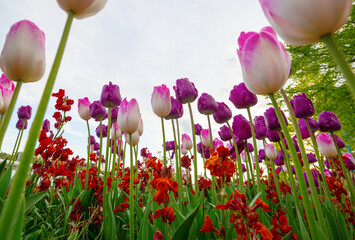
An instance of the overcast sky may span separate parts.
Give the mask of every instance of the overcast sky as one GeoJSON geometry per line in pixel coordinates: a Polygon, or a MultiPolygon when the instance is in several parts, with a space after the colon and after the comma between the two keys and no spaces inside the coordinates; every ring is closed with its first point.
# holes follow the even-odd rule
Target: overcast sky
{"type": "MultiPolygon", "coordinates": [[[[85,121],[81,120],[77,112],[77,99],[87,97],[91,102],[99,99],[102,87],[110,81],[119,85],[122,97],[136,98],[139,104],[144,124],[144,132],[140,140],[139,147],[148,147],[154,155],[160,150],[162,142],[160,120],[153,112],[150,103],[151,95],[154,87],[165,83],[170,89],[171,95],[175,96],[173,89],[177,78],[189,78],[196,86],[200,94],[205,92],[210,94],[218,101],[225,101],[235,114],[242,114],[246,116],[246,111],[236,109],[228,99],[230,91],[234,86],[242,82],[241,68],[236,53],[238,35],[243,31],[258,31],[263,27],[269,25],[257,1],[235,0],[131,0],[127,1],[111,0],[101,12],[94,16],[81,20],[74,20],[54,88],[55,93],[61,88],[65,89],[67,95],[75,101],[73,109],[69,114],[73,119],[65,128],[64,136],[69,140],[68,146],[74,151],[74,155],[85,157],[87,133],[85,121]]],[[[46,35],[46,59],[47,63],[46,74],[39,82],[23,84],[3,146],[4,151],[11,152],[17,135],[15,125],[17,120],[16,111],[22,105],[31,105],[33,109],[33,118],[52,64],[67,16],[59,7],[55,1],[43,0],[30,1],[18,0],[14,1],[2,1],[0,11],[1,20],[0,35],[0,47],[2,48],[11,25],[18,21],[26,19],[35,23],[46,35]]],[[[187,106],[184,106],[185,114],[180,122],[181,132],[191,135],[191,131],[187,106]]],[[[207,129],[207,118],[198,113],[196,100],[193,104],[195,121],[207,129]]],[[[266,101],[259,97],[259,104],[252,110],[253,116],[262,114],[266,109],[266,101]]],[[[53,126],[54,101],[50,102],[45,117],[51,120],[53,126]]],[[[167,140],[173,140],[170,122],[166,122],[167,140]]],[[[97,123],[90,119],[91,132],[95,130],[97,123]]],[[[214,137],[221,126],[213,123],[214,137]]],[[[19,149],[24,148],[28,130],[19,149]]]]}

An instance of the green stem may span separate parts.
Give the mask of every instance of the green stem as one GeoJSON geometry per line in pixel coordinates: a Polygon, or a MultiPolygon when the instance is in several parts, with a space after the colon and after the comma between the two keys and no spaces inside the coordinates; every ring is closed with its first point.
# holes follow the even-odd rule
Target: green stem
{"type": "Polygon", "coordinates": [[[252,120],[251,111],[250,113],[250,109],[248,106],[247,110],[250,124],[253,138],[254,155],[255,159],[256,169],[257,187],[257,192],[259,192],[261,191],[260,180],[260,169],[258,157],[258,151],[256,139],[254,125],[252,120]]]}
{"type": "Polygon", "coordinates": [[[18,142],[21,132],[22,131],[24,131],[22,130],[24,129],[20,130],[19,129],[17,137],[15,143],[15,144],[13,148],[13,150],[11,156],[11,161],[15,161],[14,157],[16,156],[14,156],[17,146],[18,142]]]}
{"type": "MultiPolygon", "coordinates": [[[[116,184],[118,187],[119,183],[119,174],[121,159],[121,153],[122,143],[122,139],[123,133],[121,133],[119,145],[118,161],[118,162],[116,174],[116,184]]],[[[124,163],[123,166],[122,173],[124,169],[124,163]]]]}
{"type": "Polygon", "coordinates": [[[88,120],[86,121],[88,133],[88,146],[87,157],[86,170],[85,185],[85,189],[87,189],[88,183],[89,174],[90,156],[91,142],[90,129],[88,120]]]}
{"type": "Polygon", "coordinates": [[[69,11],[68,16],[62,36],[54,62],[50,73],[35,117],[31,127],[25,148],[18,168],[7,200],[0,219],[0,235],[3,240],[11,239],[11,227],[18,216],[15,215],[13,210],[20,208],[21,195],[25,187],[25,184],[29,168],[34,153],[34,149],[37,141],[42,124],[43,119],[55,81],[65,47],[74,15],[73,11],[69,11]]]}
{"type": "Polygon", "coordinates": [[[17,147],[15,151],[14,157],[15,155],[14,162],[16,160],[19,149],[23,134],[24,130],[23,128],[22,128],[19,140],[17,147]]]}
{"type": "Polygon", "coordinates": [[[0,125],[0,149],[1,151],[2,144],[4,137],[6,131],[10,120],[16,103],[23,81],[22,80],[18,80],[14,91],[8,108],[4,116],[0,125]]]}
{"type": "Polygon", "coordinates": [[[214,148],[213,141],[212,130],[211,126],[210,115],[207,115],[209,129],[210,137],[210,142],[211,146],[210,146],[213,150],[214,148]]]}
{"type": "Polygon", "coordinates": [[[195,131],[194,122],[191,105],[189,102],[188,105],[190,116],[192,132],[193,143],[194,151],[193,164],[194,162],[194,178],[195,184],[194,182],[195,188],[195,196],[199,196],[198,178],[197,173],[198,175],[197,166],[197,151],[196,138],[195,131]]]}
{"type": "Polygon", "coordinates": [[[254,168],[253,166],[250,155],[248,147],[248,143],[246,139],[245,142],[245,156],[246,164],[248,164],[252,182],[252,186],[254,190],[255,184],[254,168]]]}
{"type": "MultiPolygon", "coordinates": [[[[105,164],[104,174],[104,178],[103,199],[103,211],[104,225],[108,226],[107,222],[109,221],[107,213],[108,213],[107,204],[108,203],[107,194],[108,187],[107,184],[107,179],[109,160],[109,152],[110,146],[109,148],[110,142],[110,137],[111,117],[111,107],[109,107],[108,112],[108,119],[107,134],[106,141],[107,139],[106,145],[105,164]]],[[[100,123],[101,129],[101,133],[100,133],[102,136],[102,126],[100,123]]]]}
{"type": "Polygon", "coordinates": [[[101,173],[101,169],[102,153],[102,138],[103,140],[102,133],[102,120],[100,117],[100,141],[99,156],[99,161],[98,165],[97,178],[99,179],[101,173]]]}
{"type": "Polygon", "coordinates": [[[162,132],[163,138],[163,166],[166,167],[166,149],[165,134],[164,123],[164,119],[165,118],[161,117],[162,132]]]}
{"type": "Polygon", "coordinates": [[[351,67],[346,60],[343,53],[338,47],[332,35],[332,34],[329,33],[321,37],[321,39],[325,44],[328,48],[328,50],[333,59],[339,67],[347,81],[349,89],[352,94],[354,99],[355,99],[355,77],[354,72],[353,72],[351,67]]]}
{"type": "Polygon", "coordinates": [[[302,197],[307,218],[312,238],[313,239],[321,239],[318,230],[317,224],[308,194],[307,188],[300,164],[295,147],[288,131],[286,124],[273,94],[268,94],[271,100],[280,123],[282,130],[284,134],[291,153],[299,183],[300,190],[302,197]]]}
{"type": "Polygon", "coordinates": [[[115,165],[116,161],[117,144],[117,139],[116,132],[117,134],[116,130],[116,126],[115,124],[117,123],[113,123],[114,125],[114,145],[113,154],[112,161],[111,176],[112,180],[114,180],[115,165]]]}
{"type": "Polygon", "coordinates": [[[130,210],[129,227],[130,239],[134,239],[134,212],[133,197],[134,193],[133,184],[133,177],[134,179],[133,172],[133,155],[132,138],[132,134],[129,134],[130,150],[130,191],[129,200],[130,210]]]}

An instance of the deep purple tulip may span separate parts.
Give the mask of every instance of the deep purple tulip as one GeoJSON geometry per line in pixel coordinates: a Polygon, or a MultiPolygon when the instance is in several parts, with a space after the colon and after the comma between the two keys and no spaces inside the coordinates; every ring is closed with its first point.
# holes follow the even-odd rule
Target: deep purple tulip
{"type": "Polygon", "coordinates": [[[204,155],[205,159],[207,159],[211,157],[211,155],[208,148],[204,150],[204,155]]]}
{"type": "Polygon", "coordinates": [[[175,142],[173,141],[167,141],[166,144],[166,151],[175,150],[175,142]]]}
{"type": "Polygon", "coordinates": [[[263,159],[264,161],[266,157],[265,153],[265,150],[263,149],[259,149],[258,154],[258,158],[260,163],[261,163],[263,159]]]}
{"type": "MultiPolygon", "coordinates": [[[[316,188],[320,187],[319,186],[319,180],[323,180],[322,179],[320,172],[316,169],[311,169],[311,172],[314,183],[316,188]]],[[[304,176],[307,187],[309,187],[309,182],[305,171],[303,174],[303,176],[304,176]]]]}
{"type": "Polygon", "coordinates": [[[242,171],[245,172],[247,171],[246,167],[242,162],[242,171]]]}
{"type": "Polygon", "coordinates": [[[278,133],[278,131],[274,131],[267,129],[266,134],[268,138],[271,142],[279,142],[281,141],[280,137],[278,133]]]}
{"type": "Polygon", "coordinates": [[[218,106],[217,110],[214,114],[213,112],[213,117],[216,122],[220,124],[222,124],[228,121],[232,118],[232,112],[226,104],[222,102],[217,102],[218,106]]]}
{"type": "MultiPolygon", "coordinates": [[[[237,146],[238,150],[238,154],[240,154],[244,151],[245,147],[245,141],[242,141],[237,138],[236,141],[237,146]]],[[[234,159],[235,157],[236,159],[235,150],[234,144],[229,151],[230,156],[231,155],[233,155],[234,159]]]]}
{"type": "Polygon", "coordinates": [[[20,119],[24,119],[22,120],[27,119],[28,121],[31,117],[32,109],[29,105],[27,106],[21,106],[18,110],[17,112],[19,120],[20,119]]]}
{"type": "Polygon", "coordinates": [[[299,118],[304,118],[313,116],[315,112],[315,110],[311,100],[310,99],[306,97],[305,93],[303,93],[299,95],[295,95],[291,101],[290,102],[296,117],[299,118]]]}
{"type": "Polygon", "coordinates": [[[95,137],[91,135],[90,136],[90,143],[92,146],[95,142],[96,143],[95,137]]]}
{"type": "Polygon", "coordinates": [[[104,118],[107,113],[106,109],[104,108],[100,102],[101,101],[94,101],[94,102],[90,104],[89,110],[90,112],[90,116],[95,119],[104,119],[104,118]]]}
{"type": "MultiPolygon", "coordinates": [[[[298,125],[301,133],[302,139],[306,139],[310,137],[310,135],[306,124],[305,119],[301,118],[298,121],[298,125]]],[[[313,133],[317,130],[319,129],[319,125],[317,121],[316,121],[312,118],[308,117],[307,120],[313,133]]]]}
{"type": "Polygon", "coordinates": [[[234,86],[230,93],[229,99],[234,105],[237,109],[243,109],[251,107],[257,104],[258,100],[256,94],[254,94],[247,89],[244,83],[240,83],[239,85],[234,86]]]}
{"type": "Polygon", "coordinates": [[[111,122],[113,123],[117,121],[117,119],[118,107],[115,107],[111,109],[111,122]]]}
{"type": "MultiPolygon", "coordinates": [[[[297,136],[295,135],[296,136],[292,137],[292,139],[294,146],[296,150],[296,152],[300,152],[300,151],[297,140],[297,136]]],[[[289,148],[287,144],[286,138],[284,138],[284,142],[286,149],[290,149],[289,148]]]]}
{"type": "MultiPolygon", "coordinates": [[[[267,109],[265,113],[264,114],[266,122],[266,125],[268,129],[273,130],[280,130],[281,128],[280,124],[275,111],[274,108],[270,107],[272,108],[267,109]]],[[[287,126],[288,124],[287,120],[282,110],[280,109],[281,112],[286,123],[287,126]]]]}
{"type": "Polygon", "coordinates": [[[249,152],[253,152],[254,150],[254,148],[252,144],[250,143],[248,143],[248,150],[249,152]]]}
{"type": "Polygon", "coordinates": [[[100,144],[97,142],[94,143],[94,149],[93,147],[94,151],[98,151],[100,148],[100,144]]]}
{"type": "MultiPolygon", "coordinates": [[[[102,124],[102,137],[107,137],[107,135],[108,127],[106,125],[102,124]]],[[[100,137],[100,124],[96,129],[96,134],[99,139],[100,137]]]]}
{"type": "Polygon", "coordinates": [[[313,153],[309,153],[305,155],[307,155],[307,158],[309,163],[313,163],[317,162],[317,158],[316,157],[313,153]]]}
{"type": "Polygon", "coordinates": [[[276,159],[274,159],[274,161],[275,165],[280,166],[284,164],[284,160],[283,162],[284,158],[283,153],[280,149],[277,155],[276,159]]]}
{"type": "Polygon", "coordinates": [[[294,165],[291,165],[291,169],[293,174],[296,174],[296,171],[294,165]]]}
{"type": "Polygon", "coordinates": [[[198,111],[202,114],[206,115],[210,115],[214,113],[217,110],[218,106],[214,98],[210,95],[206,93],[204,93],[199,97],[198,102],[198,111]]]}
{"type": "Polygon", "coordinates": [[[174,91],[175,89],[176,98],[181,104],[190,103],[194,101],[197,97],[198,96],[198,92],[193,83],[188,80],[190,79],[184,78],[182,79],[177,79],[176,82],[176,86],[173,87],[174,91]]]}
{"type": "Polygon", "coordinates": [[[46,130],[48,133],[50,130],[50,123],[48,119],[46,119],[43,121],[42,130],[46,130]]]}
{"type": "Polygon", "coordinates": [[[232,127],[234,135],[240,139],[240,140],[244,140],[248,139],[252,137],[251,127],[249,121],[245,119],[243,115],[239,114],[234,117],[232,127]]]}
{"type": "Polygon", "coordinates": [[[194,126],[195,130],[195,134],[198,135],[200,135],[202,130],[202,126],[199,124],[195,124],[194,126]]]}
{"type": "Polygon", "coordinates": [[[254,124],[255,136],[258,140],[262,140],[267,137],[267,133],[266,135],[267,129],[264,116],[256,116],[253,121],[254,121],[254,124]]]}
{"type": "Polygon", "coordinates": [[[320,129],[320,131],[325,132],[332,132],[337,131],[341,129],[341,125],[335,113],[331,112],[323,111],[318,116],[318,121],[320,129]]]}
{"type": "Polygon", "coordinates": [[[228,141],[232,139],[232,135],[229,128],[225,125],[224,124],[221,128],[220,126],[220,131],[218,133],[220,137],[223,141],[228,141]]]}
{"type": "Polygon", "coordinates": [[[345,147],[345,144],[342,139],[335,134],[334,135],[334,136],[338,146],[340,149],[345,147]]]}
{"type": "Polygon", "coordinates": [[[202,154],[202,142],[199,142],[196,146],[197,152],[201,154],[202,154]]]}
{"type": "Polygon", "coordinates": [[[344,153],[342,156],[342,158],[344,161],[346,165],[349,170],[355,170],[355,160],[353,156],[351,155],[353,154],[348,153],[344,153]]]}
{"type": "Polygon", "coordinates": [[[23,130],[27,129],[27,119],[19,119],[16,124],[16,128],[19,130],[22,130],[23,127],[23,130]]]}
{"type": "Polygon", "coordinates": [[[176,100],[175,98],[171,96],[170,98],[171,102],[171,108],[170,113],[166,116],[163,118],[167,120],[173,119],[177,119],[182,117],[183,113],[183,105],[176,100]]]}
{"type": "Polygon", "coordinates": [[[122,100],[120,93],[120,90],[118,85],[112,84],[111,80],[108,85],[105,84],[102,89],[100,100],[101,103],[104,107],[111,108],[118,106],[119,106],[122,100]]]}

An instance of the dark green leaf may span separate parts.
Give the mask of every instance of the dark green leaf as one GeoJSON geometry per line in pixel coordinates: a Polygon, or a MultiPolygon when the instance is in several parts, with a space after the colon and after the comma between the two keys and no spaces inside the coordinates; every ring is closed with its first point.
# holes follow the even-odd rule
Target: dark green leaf
{"type": "Polygon", "coordinates": [[[179,227],[175,232],[173,236],[172,240],[184,240],[188,239],[189,234],[189,230],[199,210],[200,205],[196,205],[198,206],[192,211],[190,213],[186,218],[180,225],[179,227]]]}
{"type": "Polygon", "coordinates": [[[34,205],[39,201],[45,196],[48,194],[48,191],[42,191],[44,192],[40,192],[36,194],[30,196],[26,198],[26,201],[25,212],[28,212],[31,208],[34,205]]]}

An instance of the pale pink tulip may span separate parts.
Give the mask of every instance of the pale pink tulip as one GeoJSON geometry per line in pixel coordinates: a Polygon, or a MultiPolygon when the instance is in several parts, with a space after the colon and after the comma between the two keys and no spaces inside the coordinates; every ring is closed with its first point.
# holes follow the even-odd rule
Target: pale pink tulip
{"type": "Polygon", "coordinates": [[[89,107],[90,106],[90,102],[88,98],[86,97],[82,99],[78,99],[78,111],[79,115],[82,119],[86,121],[90,119],[91,119],[89,107]]]}
{"type": "Polygon", "coordinates": [[[203,145],[209,148],[210,146],[211,148],[211,136],[209,130],[210,129],[202,129],[201,132],[201,138],[203,145]]]}
{"type": "Polygon", "coordinates": [[[337,152],[336,147],[333,140],[331,136],[325,133],[322,133],[318,135],[316,139],[320,153],[327,157],[333,157],[337,155],[337,152]]]}
{"type": "Polygon", "coordinates": [[[269,160],[274,161],[272,160],[276,159],[277,155],[277,152],[275,147],[273,146],[275,145],[269,144],[265,144],[264,151],[265,149],[265,154],[269,160]]]}
{"type": "Polygon", "coordinates": [[[107,2],[107,0],[57,0],[58,5],[65,11],[67,12],[72,11],[74,12],[74,16],[75,18],[80,19],[86,18],[92,16],[96,14],[104,8],[107,2]]]}
{"type": "Polygon", "coordinates": [[[182,144],[183,148],[187,150],[191,150],[192,148],[192,142],[190,138],[187,134],[182,134],[182,144]]]}
{"type": "MultiPolygon", "coordinates": [[[[136,131],[132,134],[131,133],[132,139],[132,146],[134,146],[138,145],[139,141],[140,138],[139,133],[140,132],[136,131]]],[[[126,144],[130,144],[129,136],[126,132],[124,135],[125,135],[125,141],[128,143],[126,144]]]]}
{"type": "Polygon", "coordinates": [[[154,91],[153,91],[151,99],[151,103],[153,110],[154,113],[161,118],[166,116],[170,113],[171,107],[170,91],[169,90],[165,84],[163,84],[160,86],[154,87],[154,91]]]}
{"type": "Polygon", "coordinates": [[[131,134],[138,130],[141,120],[141,116],[138,104],[136,100],[134,98],[127,102],[126,97],[121,103],[118,111],[117,118],[117,122],[119,127],[124,133],[131,134]]]}
{"type": "Polygon", "coordinates": [[[122,132],[119,127],[117,122],[116,122],[112,123],[111,139],[120,139],[121,137],[122,132]]]}

